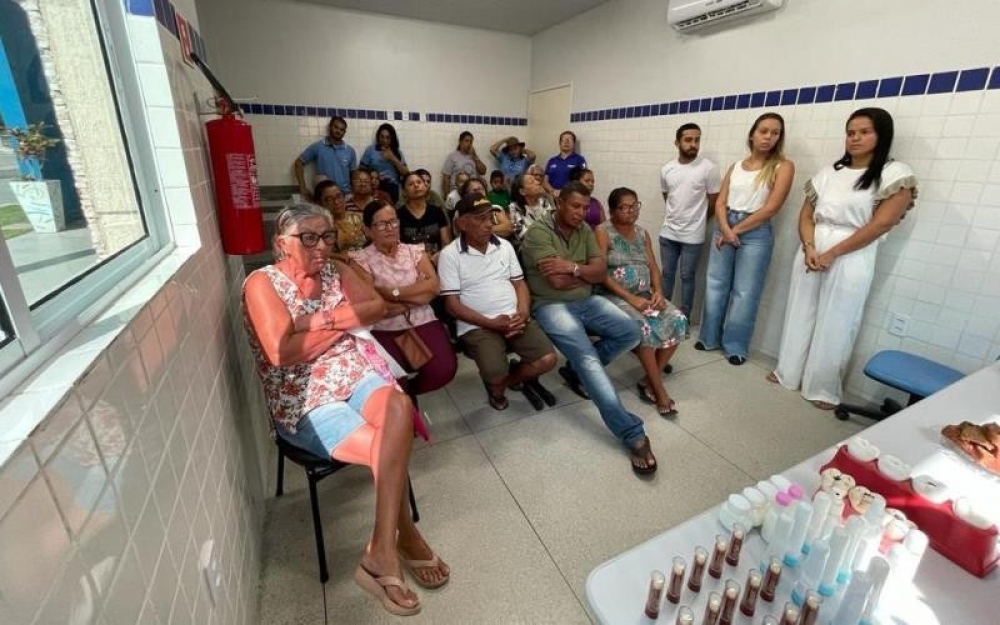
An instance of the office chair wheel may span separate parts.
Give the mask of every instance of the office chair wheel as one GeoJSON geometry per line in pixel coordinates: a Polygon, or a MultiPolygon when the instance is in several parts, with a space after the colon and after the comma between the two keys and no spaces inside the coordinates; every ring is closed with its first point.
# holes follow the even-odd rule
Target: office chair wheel
{"type": "Polygon", "coordinates": [[[842,406],[837,406],[834,410],[834,414],[837,419],[843,421],[848,421],[850,414],[848,410],[842,406]]]}
{"type": "Polygon", "coordinates": [[[890,398],[886,398],[881,406],[881,410],[888,415],[896,413],[902,410],[903,407],[896,401],[890,398]]]}

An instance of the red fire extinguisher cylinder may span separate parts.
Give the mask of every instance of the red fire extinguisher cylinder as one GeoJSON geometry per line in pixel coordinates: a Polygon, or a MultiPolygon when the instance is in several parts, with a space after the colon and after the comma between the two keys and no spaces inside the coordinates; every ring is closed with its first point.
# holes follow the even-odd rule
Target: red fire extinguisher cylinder
{"type": "Polygon", "coordinates": [[[224,252],[231,255],[251,255],[265,251],[265,239],[254,143],[250,124],[238,119],[231,112],[225,112],[222,117],[206,123],[206,131],[214,182],[219,224],[224,252]]]}

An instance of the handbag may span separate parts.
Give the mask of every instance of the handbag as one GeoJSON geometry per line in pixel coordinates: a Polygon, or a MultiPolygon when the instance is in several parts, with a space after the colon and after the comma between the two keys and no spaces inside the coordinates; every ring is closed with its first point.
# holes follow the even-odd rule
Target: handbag
{"type": "Polygon", "coordinates": [[[409,327],[393,337],[394,342],[401,352],[404,362],[400,363],[409,371],[417,371],[434,357],[431,351],[413,327],[409,317],[409,309],[403,315],[409,327]]]}

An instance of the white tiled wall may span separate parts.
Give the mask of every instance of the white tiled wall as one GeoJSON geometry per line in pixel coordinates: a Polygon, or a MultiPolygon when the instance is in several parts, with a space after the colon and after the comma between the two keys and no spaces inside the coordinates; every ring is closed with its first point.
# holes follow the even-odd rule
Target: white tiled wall
{"type": "MultiPolygon", "coordinates": [[[[523,137],[527,134],[524,126],[459,124],[418,121],[387,121],[396,128],[402,151],[410,169],[424,168],[432,173],[434,188],[439,191],[439,176],[446,156],[456,149],[459,134],[466,129],[475,136],[474,146],[483,162],[491,169],[497,168],[496,161],[489,155],[489,147],[497,140],[513,135],[523,137]]],[[[329,118],[262,115],[247,115],[246,119],[253,127],[261,185],[287,185],[295,183],[292,165],[308,144],[325,136],[329,118]]],[[[349,119],[345,141],[356,150],[359,162],[366,147],[372,143],[377,127],[386,121],[349,119]]]]}
{"type": "Polygon", "coordinates": [[[140,63],[147,105],[175,111],[178,132],[157,132],[157,165],[176,229],[186,232],[190,246],[199,235],[201,246],[141,308],[111,346],[101,354],[60,405],[0,470],[0,623],[256,623],[262,507],[261,455],[266,452],[266,427],[240,321],[238,291],[243,277],[240,263],[221,254],[195,98],[208,94],[207,85],[178,60],[178,42],[151,18],[131,16],[132,38],[144,38],[145,56],[140,63]],[[197,560],[203,542],[213,539],[220,557],[223,591],[214,607],[197,560]],[[164,51],[159,59],[148,53],[159,41],[164,51]],[[156,76],[169,79],[169,90],[155,83],[156,76]]]}
{"type": "MultiPolygon", "coordinates": [[[[865,378],[861,370],[865,361],[878,349],[902,348],[971,373],[1000,355],[1000,91],[996,90],[777,107],[787,124],[786,155],[796,163],[796,177],[790,197],[775,222],[777,240],[752,347],[776,356],[787,295],[787,282],[798,241],[796,223],[805,179],[843,154],[843,127],[850,112],[863,106],[880,106],[893,114],[897,126],[893,155],[913,167],[920,181],[920,197],[914,210],[893,230],[879,252],[877,272],[847,383],[849,391],[871,399],[884,394],[885,388],[865,378]],[[900,338],[887,333],[888,319],[893,312],[910,316],[909,336],[900,338]]],[[[656,233],[663,213],[658,180],[658,169],[675,154],[674,131],[681,123],[692,121],[703,127],[702,154],[726,166],[744,155],[746,134],[756,117],[766,108],[574,124],[582,149],[598,180],[597,197],[605,198],[614,185],[634,187],[646,203],[641,222],[656,233]]]]}

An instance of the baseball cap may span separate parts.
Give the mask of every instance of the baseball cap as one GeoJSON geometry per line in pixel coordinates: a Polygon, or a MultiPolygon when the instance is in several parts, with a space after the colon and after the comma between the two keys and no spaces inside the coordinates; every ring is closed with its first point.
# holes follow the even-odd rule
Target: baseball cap
{"type": "Polygon", "coordinates": [[[459,216],[470,214],[480,214],[488,212],[492,210],[492,205],[490,201],[480,194],[476,193],[465,197],[456,204],[456,211],[459,216]]]}
{"type": "Polygon", "coordinates": [[[525,147],[525,142],[519,140],[515,137],[511,136],[506,141],[506,147],[511,148],[517,146],[525,147]]]}

